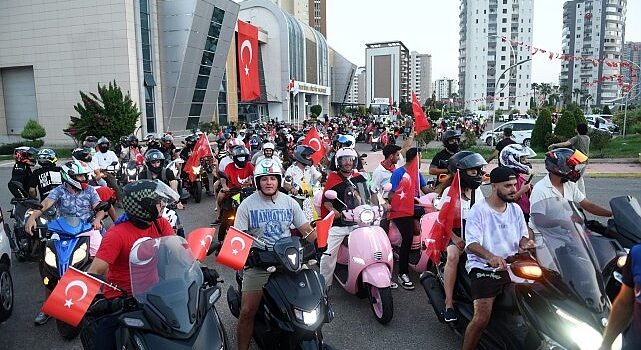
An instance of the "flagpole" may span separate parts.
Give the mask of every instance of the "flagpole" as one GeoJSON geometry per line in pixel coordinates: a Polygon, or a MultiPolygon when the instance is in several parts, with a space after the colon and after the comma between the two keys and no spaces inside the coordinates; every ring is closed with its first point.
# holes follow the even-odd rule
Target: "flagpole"
{"type": "Polygon", "coordinates": [[[103,285],[110,287],[115,290],[125,293],[125,291],[119,288],[112,284],[106,282],[91,275],[72,266],[69,266],[69,269],[71,269],[102,284],[103,285]]]}

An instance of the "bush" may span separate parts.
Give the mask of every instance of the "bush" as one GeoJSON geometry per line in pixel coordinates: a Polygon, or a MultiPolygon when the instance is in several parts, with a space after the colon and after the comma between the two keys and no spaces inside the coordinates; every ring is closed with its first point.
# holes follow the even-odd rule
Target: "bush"
{"type": "Polygon", "coordinates": [[[436,138],[436,132],[434,128],[435,127],[430,127],[429,129],[425,130],[420,133],[416,135],[415,139],[418,143],[419,148],[420,147],[424,147],[436,138]]]}
{"type": "Polygon", "coordinates": [[[43,138],[46,136],[46,132],[44,128],[35,120],[29,119],[26,124],[22,132],[21,133],[21,137],[28,140],[33,141],[37,139],[43,138]]]}
{"type": "Polygon", "coordinates": [[[31,141],[24,141],[13,143],[11,143],[0,145],[0,155],[12,155],[15,149],[22,146],[26,146],[30,147],[39,148],[43,146],[44,142],[43,140],[37,139],[39,140],[31,141]]]}
{"type": "MultiPolygon", "coordinates": [[[[626,134],[630,133],[632,134],[637,133],[641,133],[640,126],[641,128],[641,106],[633,109],[628,108],[627,115],[627,121],[626,134]]],[[[625,116],[624,111],[618,111],[613,117],[613,123],[619,126],[621,132],[623,131],[623,127],[625,116]]]]}
{"type": "Polygon", "coordinates": [[[535,149],[544,150],[547,146],[547,137],[552,134],[552,120],[551,113],[549,109],[546,108],[541,110],[539,115],[536,120],[532,133],[531,142],[531,146],[535,149]]]}
{"type": "Polygon", "coordinates": [[[608,105],[604,105],[603,109],[602,110],[602,114],[604,114],[608,115],[612,114],[608,105]]]}
{"type": "Polygon", "coordinates": [[[310,107],[310,111],[312,115],[319,116],[321,115],[322,111],[322,106],[320,105],[314,105],[310,107]]]}
{"type": "Polygon", "coordinates": [[[550,133],[546,135],[544,147],[543,147],[538,150],[542,150],[547,151],[549,145],[566,141],[568,140],[559,136],[551,133],[550,133]]]}
{"type": "Polygon", "coordinates": [[[468,149],[474,146],[476,146],[477,140],[477,136],[475,132],[471,131],[472,130],[465,129],[463,136],[461,140],[461,149],[468,149]]]}
{"type": "Polygon", "coordinates": [[[577,123],[576,122],[575,113],[571,110],[566,109],[563,112],[557,123],[556,127],[554,131],[554,134],[565,140],[566,140],[572,137],[576,134],[576,127],[577,123]]]}
{"type": "Polygon", "coordinates": [[[633,124],[629,128],[629,132],[627,129],[626,132],[628,134],[641,134],[641,122],[633,124]]]}
{"type": "Polygon", "coordinates": [[[591,152],[593,155],[595,149],[599,151],[598,157],[603,157],[603,148],[610,142],[612,138],[611,134],[602,130],[594,129],[589,134],[590,138],[591,152]]]}

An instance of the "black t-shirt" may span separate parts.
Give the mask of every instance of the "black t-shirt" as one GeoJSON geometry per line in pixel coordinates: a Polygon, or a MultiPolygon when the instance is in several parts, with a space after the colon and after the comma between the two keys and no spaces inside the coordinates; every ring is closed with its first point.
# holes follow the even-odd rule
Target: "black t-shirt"
{"type": "Polygon", "coordinates": [[[24,190],[28,191],[30,180],[32,176],[32,172],[31,167],[26,165],[22,163],[15,163],[13,167],[10,181],[16,181],[20,182],[24,190]]]}
{"type": "Polygon", "coordinates": [[[152,180],[159,179],[168,185],[171,181],[176,180],[177,180],[173,172],[169,169],[164,169],[165,175],[164,179],[162,176],[158,175],[154,177],[155,174],[150,171],[145,164],[142,169],[139,175],[139,179],[150,179],[152,180]]]}
{"type": "Polygon", "coordinates": [[[37,188],[41,200],[47,197],[47,196],[52,189],[62,184],[61,175],[61,168],[57,166],[52,167],[42,167],[34,170],[32,175],[30,179],[29,188],[37,188]]]}
{"type": "Polygon", "coordinates": [[[624,333],[622,350],[641,349],[641,296],[636,295],[641,287],[641,264],[641,245],[636,245],[631,250],[622,271],[623,278],[623,282],[627,287],[631,288],[635,291],[635,297],[633,309],[632,321],[628,329],[624,333]],[[637,281],[635,284],[635,278],[637,281]]]}
{"type": "MultiPolygon", "coordinates": [[[[326,185],[326,190],[330,189],[337,192],[337,200],[331,200],[325,199],[323,200],[331,202],[333,207],[340,212],[346,208],[346,207],[343,203],[347,204],[347,208],[353,209],[362,204],[366,204],[370,203],[371,195],[368,188],[366,179],[360,174],[349,179],[349,181],[345,181],[345,178],[340,175],[336,172],[332,172],[328,177],[327,185],[334,183],[336,184],[328,188],[326,185]]],[[[351,226],[355,224],[352,222],[346,222],[341,218],[335,218],[333,225],[336,226],[351,226]]]]}
{"type": "Polygon", "coordinates": [[[447,169],[447,160],[450,160],[448,159],[454,155],[445,149],[444,149],[435,155],[430,164],[430,166],[435,166],[436,168],[443,169],[447,169]]]}

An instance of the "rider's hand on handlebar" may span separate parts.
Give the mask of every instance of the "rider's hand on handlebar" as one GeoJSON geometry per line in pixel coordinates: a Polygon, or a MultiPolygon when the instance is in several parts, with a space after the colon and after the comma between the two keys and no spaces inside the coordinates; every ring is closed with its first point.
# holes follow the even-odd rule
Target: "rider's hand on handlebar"
{"type": "Polygon", "coordinates": [[[25,224],[25,228],[24,228],[26,233],[31,236],[33,235],[33,230],[36,226],[35,218],[34,218],[32,214],[27,220],[27,221],[25,224]]]}
{"type": "Polygon", "coordinates": [[[98,219],[94,219],[93,224],[93,226],[94,230],[98,230],[98,231],[102,229],[102,225],[101,220],[98,219]]]}
{"type": "Polygon", "coordinates": [[[507,268],[507,264],[505,260],[502,258],[494,255],[488,260],[488,264],[492,267],[502,270],[506,270],[507,268]]]}

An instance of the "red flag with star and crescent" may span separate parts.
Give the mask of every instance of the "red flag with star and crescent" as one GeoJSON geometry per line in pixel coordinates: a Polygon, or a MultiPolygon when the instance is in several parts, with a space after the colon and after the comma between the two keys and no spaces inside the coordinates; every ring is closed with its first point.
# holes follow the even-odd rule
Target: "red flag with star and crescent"
{"type": "Polygon", "coordinates": [[[253,237],[232,226],[228,230],[217,257],[216,262],[229,267],[235,270],[239,270],[243,268],[248,256],[254,240],[253,237]]]}
{"type": "Polygon", "coordinates": [[[183,166],[183,171],[187,173],[191,182],[195,181],[195,175],[193,171],[193,167],[199,167],[201,158],[204,157],[209,156],[213,157],[213,153],[209,144],[207,137],[203,133],[194,146],[194,148],[190,156],[183,166]]]}
{"type": "Polygon", "coordinates": [[[412,93],[412,110],[414,115],[415,121],[415,132],[418,134],[425,130],[430,129],[430,124],[418,100],[413,90],[412,93]]]}
{"type": "Polygon", "coordinates": [[[189,233],[187,237],[187,241],[189,245],[191,251],[195,259],[202,262],[206,257],[207,252],[213,240],[215,232],[214,228],[204,228],[199,228],[189,233]]]}
{"type": "Polygon", "coordinates": [[[68,324],[76,327],[81,321],[94,298],[98,293],[103,282],[95,278],[72,267],[70,267],[64,274],[57,284],[55,288],[45,302],[42,308],[42,312],[68,324]]]}
{"type": "Polygon", "coordinates": [[[238,51],[237,55],[238,73],[240,85],[240,102],[253,101],[260,98],[259,72],[258,59],[259,52],[258,43],[258,28],[248,23],[238,20],[238,32],[237,39],[238,51]]]}
{"type": "Polygon", "coordinates": [[[409,162],[405,170],[405,173],[394,191],[393,195],[390,202],[391,206],[388,216],[389,219],[412,216],[414,215],[414,206],[415,198],[418,194],[420,189],[419,174],[419,162],[420,156],[416,156],[411,162],[409,162]]]}
{"type": "Polygon", "coordinates": [[[440,252],[446,249],[453,230],[462,228],[462,217],[461,196],[459,172],[457,171],[449,188],[448,194],[441,199],[442,205],[436,221],[433,226],[427,241],[432,243],[431,247],[426,248],[433,251],[432,260],[437,264],[440,260],[440,252]]]}
{"type": "Polygon", "coordinates": [[[303,144],[308,146],[312,148],[315,152],[311,155],[314,165],[318,165],[322,159],[325,155],[325,149],[321,141],[320,136],[315,126],[308,131],[306,136],[304,140],[303,139],[303,144]]]}

